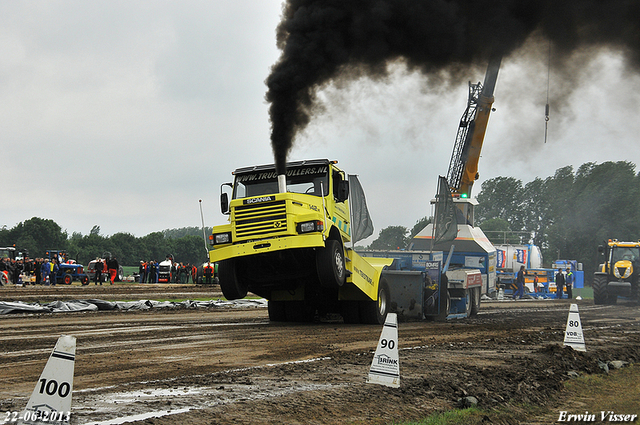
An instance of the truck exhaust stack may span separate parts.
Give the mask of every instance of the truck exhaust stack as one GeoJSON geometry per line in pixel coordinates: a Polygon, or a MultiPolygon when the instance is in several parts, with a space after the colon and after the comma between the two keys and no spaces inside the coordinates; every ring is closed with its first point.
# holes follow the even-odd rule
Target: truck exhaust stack
{"type": "Polygon", "coordinates": [[[278,176],[278,192],[281,193],[285,193],[287,192],[286,179],[286,175],[282,174],[281,174],[279,175],[278,176]]]}

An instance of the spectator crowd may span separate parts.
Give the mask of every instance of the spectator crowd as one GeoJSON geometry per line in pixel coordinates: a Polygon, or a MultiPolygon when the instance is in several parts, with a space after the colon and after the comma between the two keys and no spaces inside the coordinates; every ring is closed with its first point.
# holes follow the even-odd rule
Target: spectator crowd
{"type": "Polygon", "coordinates": [[[188,263],[180,263],[172,261],[170,266],[164,264],[162,265],[155,260],[143,261],[141,259],[139,267],[139,283],[159,283],[161,278],[161,272],[165,277],[169,272],[170,274],[163,283],[178,283],[185,284],[190,282],[197,283],[197,267],[188,263]],[[167,268],[162,271],[161,268],[167,268]]]}
{"type": "Polygon", "coordinates": [[[42,284],[47,285],[51,284],[55,286],[56,282],[52,277],[57,275],[59,264],[63,261],[67,261],[66,258],[60,258],[54,257],[51,261],[47,258],[39,258],[33,259],[27,258],[17,260],[8,258],[3,258],[0,262],[0,284],[12,283],[15,284],[23,284],[27,285],[31,283],[37,285],[42,284]],[[36,278],[33,281],[32,277],[36,278]]]}
{"type": "MultiPolygon", "coordinates": [[[[60,264],[69,260],[65,257],[60,258],[56,255],[53,259],[43,258],[32,259],[27,257],[16,260],[9,258],[0,258],[0,285],[10,283],[16,284],[55,285],[57,280],[53,277],[57,275],[60,264]]],[[[204,264],[202,272],[202,282],[198,282],[198,267],[189,263],[182,263],[171,261],[166,261],[159,263],[155,260],[140,261],[139,268],[139,276],[135,279],[140,283],[177,283],[181,284],[194,283],[213,283],[215,268],[213,264],[204,264]]],[[[96,285],[101,285],[103,280],[113,283],[119,266],[116,257],[105,259],[97,258],[89,264],[86,270],[91,281],[94,281],[96,285]]]]}

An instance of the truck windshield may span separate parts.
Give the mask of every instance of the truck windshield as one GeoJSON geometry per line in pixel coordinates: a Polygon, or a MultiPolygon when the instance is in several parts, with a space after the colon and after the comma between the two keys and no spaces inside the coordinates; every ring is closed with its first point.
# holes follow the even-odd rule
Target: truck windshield
{"type": "MultiPolygon", "coordinates": [[[[287,170],[287,192],[306,194],[317,196],[327,196],[329,192],[328,166],[308,166],[293,168],[287,170]]],[[[240,174],[236,175],[233,193],[233,199],[273,194],[278,193],[277,176],[275,171],[260,171],[240,174]]]]}
{"type": "Polygon", "coordinates": [[[636,247],[615,247],[612,251],[612,262],[614,263],[618,261],[624,260],[633,261],[631,262],[637,261],[640,256],[640,248],[636,247]]]}

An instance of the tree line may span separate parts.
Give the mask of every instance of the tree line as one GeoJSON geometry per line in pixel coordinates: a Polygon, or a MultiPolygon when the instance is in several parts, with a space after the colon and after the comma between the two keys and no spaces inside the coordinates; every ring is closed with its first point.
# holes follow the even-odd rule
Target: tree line
{"type": "MultiPolygon", "coordinates": [[[[591,162],[583,164],[576,170],[569,166],[558,169],[553,176],[535,179],[523,185],[522,181],[511,177],[498,177],[484,182],[478,197],[479,206],[476,210],[476,218],[484,231],[500,230],[515,233],[508,239],[512,243],[532,241],[542,249],[546,267],[555,259],[573,259],[583,263],[587,282],[602,260],[597,248],[609,239],[636,241],[640,240],[640,175],[635,172],[635,164],[626,161],[597,163],[591,162]]],[[[490,233],[495,243],[501,241],[500,233],[490,233]]]]}
{"type": "MultiPolygon", "coordinates": [[[[152,260],[163,261],[167,254],[172,254],[176,261],[193,264],[199,264],[207,260],[207,254],[201,228],[191,227],[154,232],[142,237],[137,237],[128,233],[117,233],[111,236],[104,236],[100,234],[100,226],[94,226],[88,235],[83,235],[74,231],[70,236],[54,220],[34,217],[23,222],[19,223],[11,229],[5,228],[0,229],[0,247],[7,247],[14,246],[19,250],[26,250],[31,258],[45,257],[46,250],[66,250],[70,258],[77,260],[81,264],[85,264],[107,252],[116,257],[121,265],[138,265],[141,260],[152,260]]],[[[211,227],[205,230],[207,235],[211,233],[211,227]]]]}
{"type": "MultiPolygon", "coordinates": [[[[573,259],[583,263],[587,282],[601,261],[597,248],[609,239],[636,241],[640,239],[640,174],[636,173],[635,164],[626,161],[597,163],[591,162],[583,164],[575,171],[571,165],[557,169],[554,175],[546,178],[538,178],[526,183],[514,177],[498,177],[485,181],[477,198],[479,204],[475,210],[476,225],[480,226],[494,244],[509,243],[533,243],[541,248],[546,268],[556,259],[573,259]]],[[[378,237],[368,248],[375,249],[404,249],[410,244],[411,238],[431,221],[426,217],[417,222],[411,230],[402,226],[391,226],[381,230],[378,237]]]]}
{"type": "MultiPolygon", "coordinates": [[[[485,181],[477,198],[479,203],[475,211],[476,222],[494,243],[533,243],[541,248],[547,268],[554,259],[573,259],[583,263],[586,276],[591,276],[601,260],[596,248],[608,239],[634,241],[640,239],[640,174],[636,173],[634,164],[626,161],[582,164],[576,171],[570,166],[557,169],[553,176],[535,179],[527,183],[513,177],[498,177],[485,181]]],[[[197,264],[206,260],[206,252],[201,229],[196,227],[163,230],[139,238],[127,233],[117,233],[111,236],[101,236],[99,226],[94,226],[87,236],[75,232],[69,236],[54,220],[33,217],[10,229],[0,228],[0,246],[15,246],[20,249],[27,249],[32,258],[43,256],[47,249],[63,249],[82,264],[109,251],[124,265],[137,265],[140,260],[163,260],[167,254],[173,254],[177,261],[197,264]]],[[[416,221],[411,229],[401,226],[390,226],[381,230],[377,238],[366,248],[375,249],[406,249],[412,238],[432,220],[426,216],[416,221]]]]}

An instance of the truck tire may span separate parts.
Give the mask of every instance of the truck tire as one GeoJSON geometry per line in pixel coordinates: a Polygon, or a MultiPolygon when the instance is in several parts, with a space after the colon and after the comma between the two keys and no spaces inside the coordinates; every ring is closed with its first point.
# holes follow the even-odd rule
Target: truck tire
{"type": "Polygon", "coordinates": [[[244,285],[239,281],[236,270],[236,263],[234,259],[229,259],[220,262],[219,267],[219,274],[221,291],[226,299],[229,300],[242,299],[247,295],[248,289],[246,285],[244,285]]]}
{"type": "Polygon", "coordinates": [[[477,315],[479,311],[481,300],[481,294],[480,296],[481,289],[479,288],[474,288],[471,290],[472,294],[472,299],[471,310],[470,315],[473,316],[477,315]]]}
{"type": "Polygon", "coordinates": [[[438,303],[439,301],[439,311],[438,315],[434,316],[434,320],[440,322],[444,322],[449,314],[451,306],[451,302],[449,293],[448,288],[448,278],[446,274],[442,273],[438,290],[439,294],[438,303]]]}
{"type": "Polygon", "coordinates": [[[122,282],[124,278],[124,271],[122,266],[119,266],[118,269],[115,280],[117,282],[122,282]]]}
{"type": "Polygon", "coordinates": [[[360,319],[362,323],[383,325],[390,305],[390,295],[389,286],[384,278],[380,280],[378,287],[378,299],[375,301],[368,300],[359,302],[359,309],[360,319]]]}
{"type": "Polygon", "coordinates": [[[593,291],[594,300],[594,304],[599,305],[607,304],[609,300],[607,289],[608,278],[606,274],[595,274],[592,287],[593,291]]]}
{"type": "Polygon", "coordinates": [[[631,287],[630,298],[638,304],[640,304],[640,297],[639,293],[638,282],[633,283],[632,281],[631,287]]]}
{"type": "Polygon", "coordinates": [[[278,301],[268,300],[268,313],[270,321],[275,322],[284,322],[287,320],[285,306],[285,301],[278,301]]]}
{"type": "Polygon", "coordinates": [[[360,323],[359,305],[358,301],[340,301],[340,310],[343,320],[345,324],[356,324],[360,323]]]}
{"type": "Polygon", "coordinates": [[[315,316],[315,310],[306,305],[304,301],[284,301],[285,309],[286,321],[291,322],[298,322],[303,323],[312,322],[315,316]]]}
{"type": "Polygon", "coordinates": [[[469,287],[465,292],[465,313],[466,317],[470,317],[472,308],[473,300],[474,288],[469,289],[469,287]]]}
{"type": "Polygon", "coordinates": [[[451,307],[451,302],[449,292],[447,288],[440,288],[440,298],[439,300],[440,304],[440,308],[439,312],[437,316],[435,316],[435,320],[439,322],[445,322],[447,317],[449,314],[451,307]]]}
{"type": "Polygon", "coordinates": [[[204,272],[202,264],[201,266],[197,267],[196,277],[196,281],[195,283],[201,285],[199,284],[204,284],[204,272]]]}
{"type": "Polygon", "coordinates": [[[325,243],[325,247],[316,249],[316,261],[317,271],[321,286],[325,288],[336,288],[341,286],[345,283],[346,271],[345,266],[344,251],[340,242],[329,238],[325,243]]]}
{"type": "Polygon", "coordinates": [[[63,283],[67,285],[71,285],[72,281],[72,277],[70,275],[66,274],[63,278],[63,283]]]}

